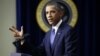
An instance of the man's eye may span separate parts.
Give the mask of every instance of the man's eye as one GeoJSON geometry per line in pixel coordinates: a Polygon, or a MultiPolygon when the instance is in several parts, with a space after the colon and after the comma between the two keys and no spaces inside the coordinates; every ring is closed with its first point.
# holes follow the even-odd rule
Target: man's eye
{"type": "Polygon", "coordinates": [[[53,13],[55,13],[55,11],[50,11],[53,13]]]}
{"type": "Polygon", "coordinates": [[[48,12],[45,13],[48,14],[48,12]]]}

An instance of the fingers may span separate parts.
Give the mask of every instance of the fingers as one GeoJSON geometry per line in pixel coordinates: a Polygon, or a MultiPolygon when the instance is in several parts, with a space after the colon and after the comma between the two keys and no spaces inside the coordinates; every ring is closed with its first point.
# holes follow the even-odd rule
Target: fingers
{"type": "Polygon", "coordinates": [[[18,29],[14,26],[13,25],[10,29],[9,27],[9,30],[17,34],[20,33],[24,34],[23,33],[23,26],[21,26],[21,31],[17,30],[18,29]]]}
{"type": "Polygon", "coordinates": [[[16,37],[20,36],[19,35],[17,31],[16,33],[16,31],[13,27],[8,29],[13,32],[13,36],[16,37]]]}
{"type": "Polygon", "coordinates": [[[13,32],[15,31],[11,28],[8,29],[13,32]]]}
{"type": "Polygon", "coordinates": [[[16,32],[13,28],[9,28],[9,30],[16,33],[16,32]]]}
{"type": "Polygon", "coordinates": [[[18,30],[13,26],[10,28],[8,29],[11,30],[13,32],[18,33],[18,30]]]}
{"type": "Polygon", "coordinates": [[[16,27],[12,26],[12,27],[8,29],[13,32],[13,36],[18,38],[15,39],[22,39],[23,33],[23,26],[21,26],[21,31],[18,31],[16,27]]]}
{"type": "Polygon", "coordinates": [[[12,26],[13,29],[17,30],[15,26],[12,26]]]}

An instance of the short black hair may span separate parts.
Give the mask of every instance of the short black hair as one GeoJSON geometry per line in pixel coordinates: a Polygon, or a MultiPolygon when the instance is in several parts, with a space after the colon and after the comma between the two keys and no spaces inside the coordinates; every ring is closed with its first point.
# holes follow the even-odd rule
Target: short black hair
{"type": "Polygon", "coordinates": [[[64,11],[64,7],[58,2],[54,1],[49,1],[45,6],[45,7],[50,5],[54,5],[57,9],[57,10],[64,11]]]}

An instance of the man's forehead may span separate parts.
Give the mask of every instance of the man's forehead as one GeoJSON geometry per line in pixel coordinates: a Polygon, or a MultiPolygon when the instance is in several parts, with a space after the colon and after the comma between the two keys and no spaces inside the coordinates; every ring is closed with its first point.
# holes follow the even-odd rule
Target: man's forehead
{"type": "Polygon", "coordinates": [[[45,9],[53,9],[57,10],[57,7],[54,5],[49,5],[45,7],[47,8],[45,9]]]}

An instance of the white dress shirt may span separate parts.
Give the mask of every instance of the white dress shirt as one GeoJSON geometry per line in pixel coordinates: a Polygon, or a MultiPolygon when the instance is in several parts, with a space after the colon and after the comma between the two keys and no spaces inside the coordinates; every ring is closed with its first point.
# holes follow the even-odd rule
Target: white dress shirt
{"type": "Polygon", "coordinates": [[[56,34],[58,29],[62,22],[62,18],[56,25],[57,26],[52,26],[52,29],[55,29],[55,34],[56,34]]]}

